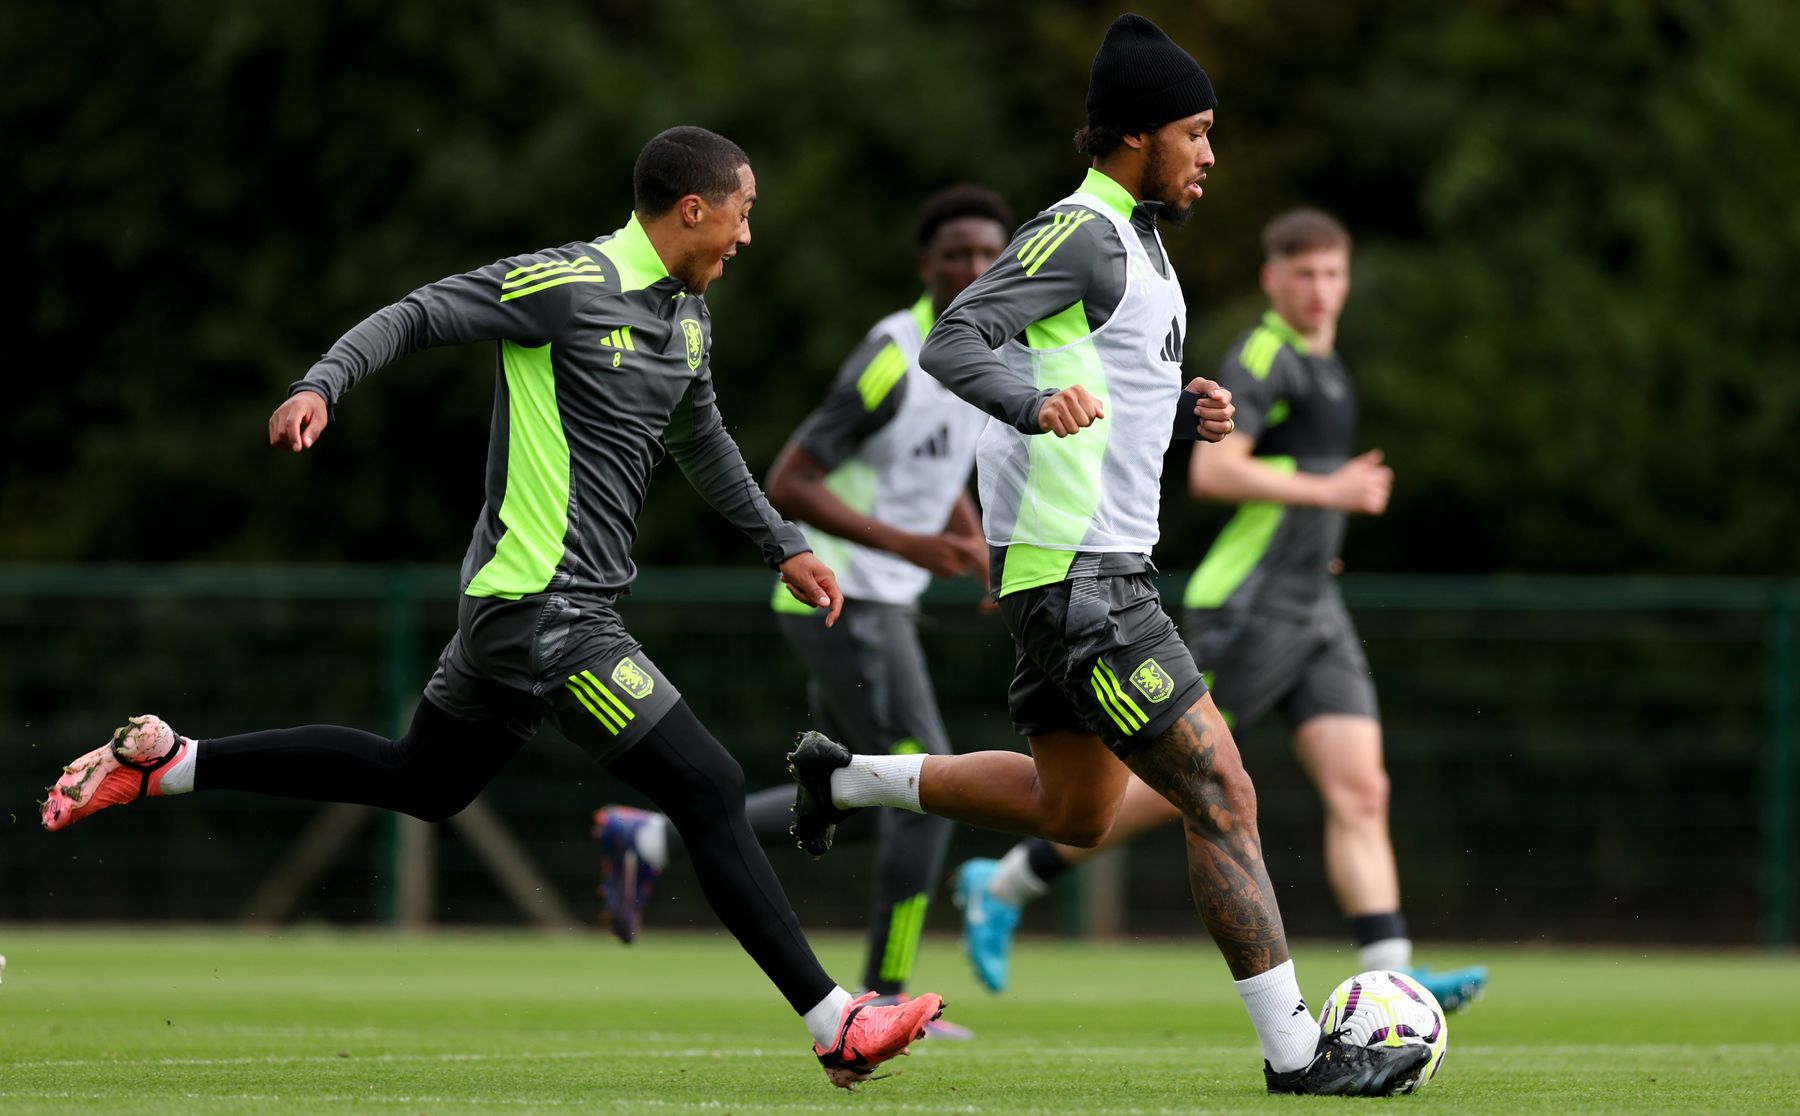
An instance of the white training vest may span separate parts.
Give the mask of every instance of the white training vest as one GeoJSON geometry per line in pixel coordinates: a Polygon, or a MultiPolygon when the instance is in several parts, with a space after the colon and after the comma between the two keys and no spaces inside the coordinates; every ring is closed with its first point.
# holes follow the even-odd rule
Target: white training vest
{"type": "Polygon", "coordinates": [[[1057,205],[1080,205],[1112,222],[1127,256],[1125,293],[1110,318],[1090,334],[1081,304],[1027,329],[1035,348],[1011,338],[997,353],[1010,367],[1028,376],[1041,389],[1081,385],[1102,402],[1105,417],[1065,439],[1048,433],[1029,436],[998,420],[989,420],[978,443],[979,483],[987,541],[994,546],[1024,545],[1054,551],[1149,553],[1157,541],[1161,472],[1183,386],[1179,337],[1185,335],[1185,303],[1171,263],[1167,279],[1159,275],[1135,228],[1111,206],[1091,194],[1077,192],[1057,205]]]}
{"type": "MultiPolygon", "coordinates": [[[[906,383],[896,415],[827,476],[827,486],[853,510],[912,533],[933,534],[941,532],[958,497],[964,490],[974,461],[976,443],[987,416],[919,368],[918,355],[930,323],[930,304],[928,300],[883,318],[871,331],[885,336],[900,350],[906,383]]],[[[801,525],[817,556],[836,573],[839,585],[846,598],[906,605],[914,604],[929,584],[932,574],[896,555],[846,541],[806,524],[801,525]]]]}

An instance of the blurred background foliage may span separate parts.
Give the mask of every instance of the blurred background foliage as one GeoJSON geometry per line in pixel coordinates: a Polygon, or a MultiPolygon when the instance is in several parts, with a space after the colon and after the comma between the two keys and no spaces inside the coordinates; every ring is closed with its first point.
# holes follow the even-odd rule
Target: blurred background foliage
{"type": "MultiPolygon", "coordinates": [[[[0,559],[454,561],[478,507],[493,358],[475,347],[413,356],[351,395],[318,451],[297,459],[266,448],[266,414],[341,331],[420,284],[509,254],[609,232],[627,216],[634,154],[661,127],[698,122],[734,137],[751,153],[761,188],[752,244],[710,296],[722,405],[759,474],[868,324],[915,297],[911,213],[925,193],[959,179],[991,183],[1025,216],[1069,191],[1083,169],[1068,140],[1081,121],[1088,63],[1115,6],[997,0],[455,3],[397,0],[286,4],[24,2],[0,8],[0,129],[11,151],[0,210],[26,265],[9,299],[6,438],[0,440],[0,559]]],[[[1339,212],[1358,237],[1354,290],[1340,345],[1364,389],[1364,444],[1384,448],[1399,477],[1387,522],[1352,530],[1353,570],[1792,574],[1800,537],[1789,494],[1799,473],[1800,150],[1791,140],[1800,98],[1800,5],[1754,0],[1139,3],[1209,68],[1220,94],[1216,167],[1196,221],[1169,239],[1190,302],[1189,370],[1205,373],[1260,310],[1258,229],[1274,211],[1303,201],[1339,212]]],[[[754,554],[666,470],[643,517],[640,562],[754,562],[754,554]]],[[[1169,469],[1164,566],[1191,564],[1217,516],[1189,507],[1169,469]]]]}

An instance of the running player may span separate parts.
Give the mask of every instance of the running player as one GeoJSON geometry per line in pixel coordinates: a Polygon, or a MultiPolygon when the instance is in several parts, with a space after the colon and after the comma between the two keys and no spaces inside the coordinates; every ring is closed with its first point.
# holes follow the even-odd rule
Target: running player
{"type": "MultiPolygon", "coordinates": [[[[1350,924],[1361,968],[1406,970],[1432,991],[1447,1012],[1461,1009],[1485,988],[1483,967],[1434,971],[1414,966],[1388,824],[1388,787],[1375,692],[1361,644],[1332,575],[1349,514],[1382,515],[1393,479],[1378,450],[1352,457],[1357,411],[1354,384],[1335,350],[1336,326],[1349,290],[1350,235],[1336,219],[1318,210],[1300,209],[1279,215],[1265,227],[1262,286],[1271,304],[1260,325],[1237,341],[1224,359],[1219,382],[1232,392],[1237,430],[1216,445],[1195,445],[1189,482],[1195,497],[1241,504],[1186,588],[1183,628],[1226,719],[1242,731],[1272,709],[1280,711],[1299,761],[1319,791],[1325,810],[1325,858],[1328,880],[1350,924]]],[[[1011,936],[1021,908],[1080,860],[1180,817],[1161,796],[1134,778],[1108,839],[1091,850],[1029,839],[998,860],[970,860],[958,871],[958,898],[965,911],[965,947],[980,980],[996,992],[1006,985],[1011,936]]]]}
{"type": "MultiPolygon", "coordinates": [[[[991,265],[1007,244],[1013,217],[1001,197],[986,188],[958,185],[928,198],[917,218],[918,272],[926,292],[911,306],[879,320],[845,361],[824,400],[800,425],[770,470],[767,489],[776,509],[803,522],[808,540],[836,573],[846,601],[836,625],[777,586],[773,604],[782,633],[808,668],[808,698],[817,724],[859,753],[946,754],[950,751],[918,636],[918,600],[933,577],[986,576],[987,549],[966,486],[985,416],[916,368],[919,346],[940,312],[991,265]]],[[[948,819],[883,808],[867,818],[877,840],[864,985],[887,998],[903,995],[953,828],[948,819]]],[[[648,895],[681,844],[661,814],[615,804],[595,814],[612,932],[626,942],[638,936],[648,895]]],[[[794,817],[792,784],[753,794],[747,803],[751,827],[763,840],[786,839],[794,817]]],[[[969,1037],[966,1030],[939,1019],[928,1028],[937,1037],[969,1037]]]]}
{"type": "Polygon", "coordinates": [[[835,619],[843,603],[831,571],[768,505],[719,416],[710,366],[710,316],[702,295],[749,236],[756,180],[740,147],[702,128],[678,127],[652,138],[635,162],[633,215],[611,236],[515,257],[422,287],[353,328],[297,383],[269,421],[270,444],[298,452],[314,446],[346,391],[404,354],[434,345],[497,341],[498,373],[484,505],[463,565],[458,624],[405,734],[395,741],[351,728],[318,725],[199,740],[182,737],[156,716],[134,717],[104,745],[68,766],[42,806],[42,823],[51,830],[140,797],[222,789],[364,804],[439,822],[464,808],[546,720],[662,809],[683,834],[709,904],[805,1022],[830,1081],[848,1089],[907,1047],[942,1006],[934,994],[884,1008],[850,996],[821,969],[743,812],[743,773],[620,621],[613,605],[636,576],[630,553],[651,467],[665,445],[697,490],[756,543],[797,599],[835,619]]]}
{"type": "Polygon", "coordinates": [[[1010,711],[1032,754],[996,751],[952,755],[860,756],[816,733],[805,733],[789,759],[798,785],[796,835],[816,854],[829,846],[831,825],[859,806],[894,806],[1085,846],[1105,839],[1132,771],[1174,804],[1184,819],[1195,903],[1227,962],[1265,1053],[1265,1082],[1271,1092],[1387,1094],[1417,1079],[1426,1058],[1423,1049],[1357,1047],[1321,1030],[1305,1010],[1257,834],[1254,791],[1227,727],[1158,599],[1149,554],[1156,540],[1161,460],[1174,433],[1216,440],[1232,430],[1229,394],[1203,378],[1183,386],[1181,361],[1186,305],[1155,225],[1160,217],[1178,226],[1191,212],[1213,160],[1209,137],[1216,101],[1204,70],[1149,20],[1128,14],[1113,22],[1093,62],[1087,101],[1088,121],[1075,143],[1093,164],[1079,190],[1022,227],[998,263],[956,300],[930,332],[920,366],[991,416],[977,451],[985,530],[1001,612],[1019,647],[1010,711]]]}

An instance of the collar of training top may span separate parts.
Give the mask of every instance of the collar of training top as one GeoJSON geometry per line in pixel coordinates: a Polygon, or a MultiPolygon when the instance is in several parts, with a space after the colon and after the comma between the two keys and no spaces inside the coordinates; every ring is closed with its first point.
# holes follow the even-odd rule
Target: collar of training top
{"type": "Polygon", "coordinates": [[[1080,187],[1080,192],[1089,194],[1106,203],[1129,221],[1139,203],[1126,188],[1096,168],[1090,167],[1080,187]]]}
{"type": "Polygon", "coordinates": [[[1273,309],[1268,309],[1264,315],[1261,323],[1299,353],[1305,355],[1308,351],[1305,341],[1297,331],[1273,309]]]}
{"type": "Polygon", "coordinates": [[[921,336],[929,333],[936,320],[936,314],[931,295],[927,292],[912,306],[911,311],[919,328],[921,336]]]}
{"type": "Polygon", "coordinates": [[[607,255],[622,272],[621,279],[627,289],[641,288],[671,276],[634,212],[625,226],[615,232],[611,240],[606,243],[607,255]]]}

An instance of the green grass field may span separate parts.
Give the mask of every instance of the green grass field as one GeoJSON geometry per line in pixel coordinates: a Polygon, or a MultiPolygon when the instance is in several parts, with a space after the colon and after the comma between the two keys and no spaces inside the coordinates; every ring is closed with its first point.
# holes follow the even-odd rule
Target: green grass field
{"type": "MultiPolygon", "coordinates": [[[[1787,956],[1584,951],[1455,950],[1437,961],[1484,960],[1493,970],[1490,996],[1452,1020],[1449,1055],[1439,1078],[1418,1095],[1379,1103],[1263,1095],[1258,1054],[1221,962],[1202,941],[1085,945],[1026,941],[1015,961],[1014,990],[995,998],[976,987],[949,940],[929,940],[920,958],[923,985],[945,993],[954,1018],[978,1030],[974,1043],[920,1042],[897,1076],[846,1094],[830,1088],[808,1052],[804,1029],[727,938],[661,934],[628,949],[606,939],[543,938],[526,934],[445,934],[423,939],[359,933],[0,929],[0,949],[10,960],[0,992],[0,1113],[343,1113],[706,1112],[1215,1113],[1377,1103],[1425,1112],[1793,1111],[1800,1108],[1800,960],[1787,956]]],[[[1303,988],[1314,1003],[1352,969],[1347,952],[1318,945],[1298,953],[1303,988]]],[[[859,942],[839,936],[821,943],[826,966],[845,978],[857,972],[859,942]]]]}

